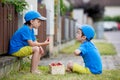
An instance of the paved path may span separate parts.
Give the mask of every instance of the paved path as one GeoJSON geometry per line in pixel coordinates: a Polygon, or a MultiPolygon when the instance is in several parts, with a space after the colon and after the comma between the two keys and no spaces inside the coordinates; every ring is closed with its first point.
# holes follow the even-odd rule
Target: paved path
{"type": "MultiPolygon", "coordinates": [[[[115,46],[117,53],[117,55],[113,56],[102,56],[103,69],[106,70],[107,69],[111,70],[109,69],[118,69],[119,68],[120,70],[120,31],[116,31],[118,32],[105,32],[104,34],[106,38],[105,42],[106,41],[107,41],[111,43],[115,46]]],[[[68,55],[64,54],[60,54],[56,57],[52,58],[45,58],[41,60],[40,65],[47,65],[52,62],[62,61],[65,65],[66,65],[69,60],[71,60],[75,62],[80,63],[82,65],[84,65],[82,58],[72,55],[74,54],[68,55]]]]}
{"type": "Polygon", "coordinates": [[[120,31],[116,31],[112,32],[105,32],[104,34],[108,42],[111,42],[115,47],[118,54],[117,54],[120,58],[120,31]]]}
{"type": "Polygon", "coordinates": [[[117,55],[113,56],[104,56],[102,57],[103,59],[102,58],[103,62],[103,66],[104,68],[102,69],[120,69],[120,31],[107,31],[109,32],[105,32],[104,34],[107,41],[113,44],[116,49],[117,55]],[[105,59],[106,58],[108,59],[105,59]]]}

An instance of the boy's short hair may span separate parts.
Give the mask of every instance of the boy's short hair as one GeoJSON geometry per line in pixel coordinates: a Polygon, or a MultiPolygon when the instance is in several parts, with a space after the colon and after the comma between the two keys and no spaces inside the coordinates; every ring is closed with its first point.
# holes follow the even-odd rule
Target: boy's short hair
{"type": "Polygon", "coordinates": [[[86,35],[87,40],[89,41],[93,39],[95,34],[95,31],[93,27],[89,25],[83,25],[79,27],[79,30],[80,28],[83,33],[85,37],[86,35]]]}
{"type": "Polygon", "coordinates": [[[30,21],[27,21],[23,24],[28,25],[30,26],[31,25],[30,21]]]}
{"type": "Polygon", "coordinates": [[[24,18],[26,22],[34,19],[46,20],[46,18],[42,16],[39,12],[35,11],[29,11],[25,14],[24,18]]]}

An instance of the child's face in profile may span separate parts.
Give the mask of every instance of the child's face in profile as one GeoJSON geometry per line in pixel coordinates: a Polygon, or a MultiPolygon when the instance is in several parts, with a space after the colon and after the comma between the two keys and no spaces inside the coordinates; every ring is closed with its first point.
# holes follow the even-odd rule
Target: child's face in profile
{"type": "Polygon", "coordinates": [[[33,19],[35,20],[32,20],[31,25],[32,23],[33,28],[38,29],[41,24],[41,20],[37,19],[33,19]]]}
{"type": "Polygon", "coordinates": [[[83,32],[79,29],[77,30],[76,39],[78,41],[82,42],[87,38],[81,33],[83,32]]]}

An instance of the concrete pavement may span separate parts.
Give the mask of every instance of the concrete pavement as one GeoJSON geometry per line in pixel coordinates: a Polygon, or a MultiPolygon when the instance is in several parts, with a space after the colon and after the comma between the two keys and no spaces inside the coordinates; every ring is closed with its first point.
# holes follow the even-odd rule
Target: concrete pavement
{"type": "Polygon", "coordinates": [[[115,46],[117,53],[117,54],[120,58],[120,31],[108,31],[110,32],[105,32],[104,34],[107,41],[111,43],[115,46]]]}
{"type": "Polygon", "coordinates": [[[107,31],[109,32],[105,32],[104,35],[106,39],[106,41],[112,43],[114,46],[116,50],[117,54],[113,56],[102,56],[103,64],[103,69],[120,69],[120,36],[119,38],[120,34],[120,31],[107,31]]]}

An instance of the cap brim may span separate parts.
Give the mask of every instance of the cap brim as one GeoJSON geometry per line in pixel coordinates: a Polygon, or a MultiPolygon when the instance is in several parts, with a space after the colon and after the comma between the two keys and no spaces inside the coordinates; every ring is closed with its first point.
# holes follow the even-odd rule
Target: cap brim
{"type": "Polygon", "coordinates": [[[46,20],[48,19],[42,16],[40,17],[38,17],[38,19],[42,20],[46,20]]]}
{"type": "Polygon", "coordinates": [[[75,26],[80,29],[81,29],[82,25],[81,24],[79,25],[75,26]]]}

